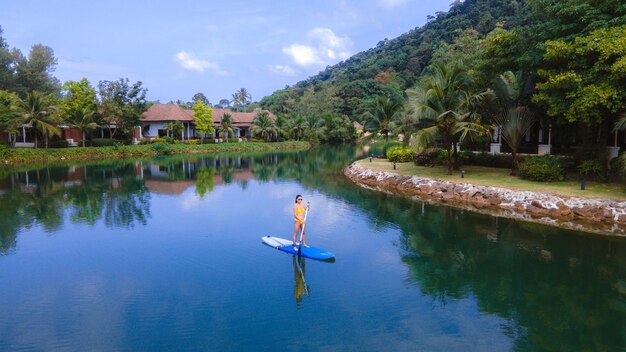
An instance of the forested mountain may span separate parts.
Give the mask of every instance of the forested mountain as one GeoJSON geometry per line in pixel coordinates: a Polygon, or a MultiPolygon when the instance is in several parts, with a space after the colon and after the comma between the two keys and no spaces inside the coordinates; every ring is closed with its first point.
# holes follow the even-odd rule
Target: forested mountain
{"type": "MultiPolygon", "coordinates": [[[[475,80],[478,89],[487,87],[495,76],[505,71],[522,72],[527,90],[533,91],[537,85],[550,79],[550,69],[559,64],[547,56],[551,42],[558,40],[568,44],[601,28],[617,28],[626,23],[626,6],[621,0],[467,0],[452,3],[448,12],[441,12],[429,17],[429,22],[421,28],[416,28],[396,38],[379,42],[377,47],[357,54],[352,57],[286,89],[279,90],[261,100],[261,107],[283,115],[334,114],[346,115],[353,120],[361,120],[364,112],[371,109],[377,98],[384,96],[400,102],[407,100],[405,90],[416,85],[424,71],[433,61],[445,61],[454,60],[464,64],[475,80]]],[[[554,99],[562,99],[562,94],[555,93],[547,97],[539,98],[543,111],[555,112],[554,99]]],[[[617,49],[612,55],[623,56],[623,50],[617,49]]],[[[623,110],[624,100],[623,93],[619,99],[623,110]]],[[[612,33],[619,38],[621,33],[612,33]]]]}

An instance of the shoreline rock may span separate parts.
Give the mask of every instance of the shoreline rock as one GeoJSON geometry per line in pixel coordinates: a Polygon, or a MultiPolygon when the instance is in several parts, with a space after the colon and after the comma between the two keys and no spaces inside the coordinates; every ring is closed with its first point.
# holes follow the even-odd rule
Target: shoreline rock
{"type": "Polygon", "coordinates": [[[530,191],[518,191],[502,188],[444,181],[415,176],[404,176],[399,174],[368,169],[355,162],[344,169],[344,175],[359,186],[373,190],[404,196],[414,199],[427,200],[482,213],[540,223],[572,230],[615,236],[626,237],[626,201],[621,202],[612,200],[560,196],[546,193],[530,191]]]}

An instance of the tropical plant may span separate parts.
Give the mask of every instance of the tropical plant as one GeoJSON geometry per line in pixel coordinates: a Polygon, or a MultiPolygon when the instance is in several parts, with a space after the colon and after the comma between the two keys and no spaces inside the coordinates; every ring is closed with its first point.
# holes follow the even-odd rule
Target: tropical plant
{"type": "Polygon", "coordinates": [[[251,132],[256,135],[260,135],[265,141],[269,141],[272,137],[272,136],[277,134],[278,130],[274,122],[267,111],[261,111],[254,117],[251,128],[251,132]]]}
{"type": "Polygon", "coordinates": [[[326,127],[323,120],[312,114],[305,116],[308,129],[307,133],[307,137],[309,141],[312,145],[318,145],[320,142],[320,137],[326,133],[326,127]]]}
{"type": "Polygon", "coordinates": [[[224,136],[225,139],[229,138],[229,135],[234,135],[232,116],[230,113],[224,113],[221,120],[220,125],[218,128],[218,133],[224,136]]]}
{"type": "Polygon", "coordinates": [[[381,97],[376,100],[375,106],[372,111],[365,112],[364,116],[365,120],[364,130],[365,130],[374,134],[380,134],[384,136],[386,141],[388,141],[389,134],[391,130],[390,124],[397,119],[402,108],[402,104],[399,103],[388,98],[381,97]]]}
{"type": "Polygon", "coordinates": [[[86,131],[95,129],[99,127],[97,123],[94,122],[94,116],[96,115],[96,111],[88,108],[82,108],[84,109],[72,111],[74,112],[68,117],[69,125],[81,131],[82,135],[82,146],[85,147],[86,135],[86,131]]]}
{"type": "Polygon", "coordinates": [[[498,129],[501,137],[511,149],[512,155],[511,175],[517,175],[518,152],[519,146],[524,136],[529,132],[535,121],[534,115],[530,109],[526,107],[517,105],[521,100],[520,94],[521,90],[520,77],[514,74],[509,70],[503,74],[498,76],[494,82],[493,87],[493,91],[498,109],[493,118],[494,123],[498,129]]]}
{"type": "Polygon", "coordinates": [[[61,130],[58,126],[59,121],[54,115],[58,110],[56,106],[51,104],[49,98],[36,90],[27,94],[26,99],[18,99],[17,104],[18,116],[15,121],[22,125],[26,125],[34,129],[35,133],[35,138],[34,147],[38,148],[38,136],[41,136],[45,142],[45,148],[47,148],[49,138],[54,135],[61,136],[61,130]]]}
{"type": "Polygon", "coordinates": [[[234,106],[237,107],[242,108],[246,106],[251,100],[251,95],[247,89],[245,88],[241,88],[235,92],[232,96],[232,101],[234,106]]]}
{"type": "Polygon", "coordinates": [[[397,118],[391,122],[389,126],[392,133],[398,135],[398,136],[403,135],[402,144],[406,147],[409,143],[409,141],[412,134],[419,130],[420,127],[427,127],[419,123],[424,121],[421,121],[417,118],[414,112],[404,111],[399,114],[397,118]]]}
{"type": "Polygon", "coordinates": [[[171,133],[173,138],[177,139],[181,139],[182,134],[184,127],[181,121],[174,121],[176,122],[171,122],[165,125],[165,129],[171,133]]]}
{"type": "Polygon", "coordinates": [[[292,118],[288,120],[287,127],[290,133],[289,133],[292,138],[296,140],[300,140],[304,139],[309,127],[307,120],[305,117],[299,114],[295,114],[292,118]]]}
{"type": "Polygon", "coordinates": [[[420,151],[436,140],[440,140],[447,153],[447,163],[448,175],[452,170],[452,162],[451,158],[453,149],[457,161],[456,147],[458,142],[468,138],[487,133],[488,129],[479,122],[474,109],[478,102],[483,100],[489,93],[485,92],[475,94],[470,92],[471,80],[465,69],[456,63],[446,64],[437,62],[432,66],[432,74],[425,77],[422,86],[416,89],[407,91],[411,100],[411,105],[415,109],[417,117],[429,126],[421,129],[412,136],[412,143],[414,148],[420,151]]]}

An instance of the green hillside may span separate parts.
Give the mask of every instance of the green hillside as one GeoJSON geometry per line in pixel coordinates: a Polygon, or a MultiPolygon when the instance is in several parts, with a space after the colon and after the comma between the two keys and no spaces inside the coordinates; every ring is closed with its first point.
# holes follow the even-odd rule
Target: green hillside
{"type": "MultiPolygon", "coordinates": [[[[574,0],[555,1],[541,0],[469,0],[453,2],[449,11],[429,16],[429,22],[421,28],[416,28],[394,39],[380,41],[376,47],[357,54],[348,59],[288,88],[274,92],[260,101],[261,106],[284,116],[336,114],[362,121],[363,112],[371,109],[376,99],[382,95],[404,104],[407,98],[405,90],[419,83],[420,77],[433,60],[455,60],[463,63],[474,78],[477,89],[486,88],[496,75],[508,70],[522,73],[527,90],[533,90],[536,84],[549,79],[549,75],[540,69],[549,69],[558,63],[545,56],[549,41],[561,40],[569,43],[600,28],[615,28],[626,23],[626,6],[619,0],[594,1],[574,0]]],[[[554,112],[554,99],[561,99],[563,94],[554,92],[554,96],[540,98],[542,104],[538,106],[539,114],[563,114],[564,107],[554,112]]],[[[622,108],[625,100],[622,92],[616,100],[622,108]]],[[[620,109],[612,108],[611,115],[620,109]]]]}

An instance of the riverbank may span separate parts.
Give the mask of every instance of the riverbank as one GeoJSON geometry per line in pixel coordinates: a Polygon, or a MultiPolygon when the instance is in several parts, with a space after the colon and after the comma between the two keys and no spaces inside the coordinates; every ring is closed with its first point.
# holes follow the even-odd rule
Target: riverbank
{"type": "Polygon", "coordinates": [[[286,141],[288,142],[264,143],[230,143],[197,145],[169,144],[160,143],[141,145],[126,145],[107,147],[84,147],[49,149],[37,149],[17,148],[0,150],[0,161],[6,165],[20,165],[71,160],[91,160],[151,156],[177,154],[190,154],[236,152],[269,151],[298,150],[305,150],[310,148],[310,143],[299,141],[286,141]]]}
{"type": "Polygon", "coordinates": [[[574,230],[621,236],[626,236],[626,201],[621,201],[609,199],[566,196],[543,192],[518,190],[424,177],[404,175],[394,172],[376,170],[368,167],[367,163],[356,161],[344,169],[344,174],[351,180],[362,187],[382,192],[435,202],[492,215],[525,220],[574,230]]]}

